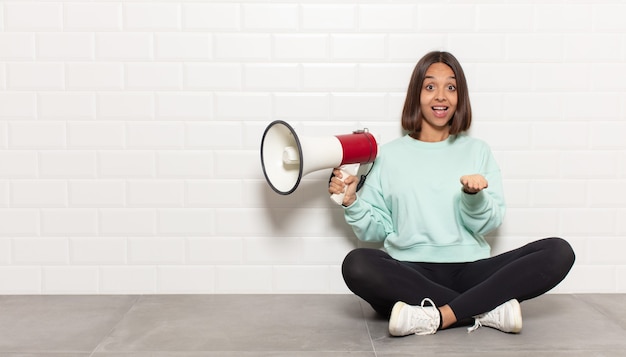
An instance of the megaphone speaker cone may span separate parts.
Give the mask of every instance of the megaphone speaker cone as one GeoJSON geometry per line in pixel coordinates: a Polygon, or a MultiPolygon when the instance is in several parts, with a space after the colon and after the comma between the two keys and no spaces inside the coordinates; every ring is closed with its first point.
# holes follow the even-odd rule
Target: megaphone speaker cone
{"type": "Polygon", "coordinates": [[[303,175],[302,166],[302,148],[298,137],[293,128],[288,123],[278,120],[269,124],[265,130],[262,138],[261,147],[261,161],[263,172],[267,182],[274,191],[280,194],[285,195],[291,194],[298,186],[303,175]],[[289,164],[285,164],[284,156],[287,156],[289,164]]]}

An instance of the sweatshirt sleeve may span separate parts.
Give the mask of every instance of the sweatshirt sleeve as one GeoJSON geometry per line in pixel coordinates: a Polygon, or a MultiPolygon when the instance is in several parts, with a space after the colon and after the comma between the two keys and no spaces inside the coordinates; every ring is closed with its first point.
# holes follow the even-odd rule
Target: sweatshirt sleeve
{"type": "Polygon", "coordinates": [[[487,180],[489,187],[475,194],[466,194],[461,191],[460,196],[460,211],[461,219],[465,227],[473,233],[483,236],[500,226],[503,220],[506,209],[503,191],[502,180],[500,170],[490,150],[486,147],[483,158],[483,166],[480,172],[487,180]]]}
{"type": "Polygon", "coordinates": [[[393,227],[390,209],[387,206],[380,188],[380,177],[379,175],[380,159],[374,165],[363,187],[357,196],[357,200],[351,205],[345,208],[344,212],[345,220],[352,228],[358,239],[367,242],[380,242],[384,241],[388,234],[393,231],[393,227]]]}

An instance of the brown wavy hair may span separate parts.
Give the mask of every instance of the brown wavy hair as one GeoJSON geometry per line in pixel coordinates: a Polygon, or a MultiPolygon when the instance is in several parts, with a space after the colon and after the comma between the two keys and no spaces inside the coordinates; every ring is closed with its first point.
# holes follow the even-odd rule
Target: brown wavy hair
{"type": "Polygon", "coordinates": [[[408,87],[407,94],[403,108],[401,121],[403,129],[411,133],[420,132],[423,118],[420,107],[420,96],[427,69],[434,63],[443,63],[449,66],[452,70],[456,78],[458,99],[457,108],[452,118],[448,124],[450,127],[449,135],[455,135],[469,129],[471,124],[472,115],[467,82],[464,72],[458,60],[451,53],[440,51],[434,51],[428,53],[419,60],[415,67],[408,87]]]}

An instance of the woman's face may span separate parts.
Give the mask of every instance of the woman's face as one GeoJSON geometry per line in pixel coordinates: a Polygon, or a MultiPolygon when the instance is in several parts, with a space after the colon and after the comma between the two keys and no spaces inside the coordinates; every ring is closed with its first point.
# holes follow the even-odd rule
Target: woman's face
{"type": "Polygon", "coordinates": [[[456,111],[458,99],[455,74],[449,66],[443,63],[434,63],[428,67],[421,89],[420,98],[420,106],[422,117],[422,134],[439,133],[443,134],[447,137],[449,130],[449,123],[456,111]]]}

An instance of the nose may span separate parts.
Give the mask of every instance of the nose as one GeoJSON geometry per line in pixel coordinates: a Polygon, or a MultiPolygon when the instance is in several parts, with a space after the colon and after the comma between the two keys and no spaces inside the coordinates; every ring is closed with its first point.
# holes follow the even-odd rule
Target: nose
{"type": "Polygon", "coordinates": [[[444,101],[446,100],[445,91],[443,90],[438,90],[435,97],[435,100],[440,101],[444,101]]]}

